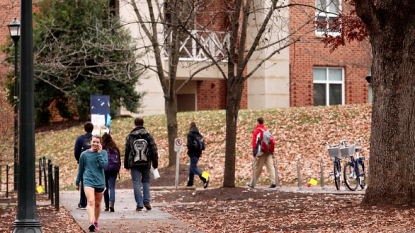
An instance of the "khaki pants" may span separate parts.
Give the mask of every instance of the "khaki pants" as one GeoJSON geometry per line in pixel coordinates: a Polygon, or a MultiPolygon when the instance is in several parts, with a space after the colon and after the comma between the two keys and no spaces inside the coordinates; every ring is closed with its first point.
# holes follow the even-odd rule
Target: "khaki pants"
{"type": "Polygon", "coordinates": [[[260,156],[257,160],[253,160],[255,161],[255,169],[256,181],[258,181],[261,173],[262,172],[262,168],[264,164],[267,168],[268,172],[270,176],[271,184],[275,184],[275,170],[273,165],[272,154],[268,153],[264,153],[264,154],[260,156]]]}

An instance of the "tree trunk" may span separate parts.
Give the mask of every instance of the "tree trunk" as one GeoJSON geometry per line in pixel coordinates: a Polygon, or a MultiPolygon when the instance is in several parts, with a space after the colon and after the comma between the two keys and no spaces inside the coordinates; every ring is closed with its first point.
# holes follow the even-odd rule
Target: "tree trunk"
{"type": "Polygon", "coordinates": [[[237,128],[238,110],[239,112],[241,98],[244,85],[236,84],[232,85],[230,79],[228,81],[227,95],[226,104],[226,142],[225,163],[224,176],[223,187],[235,187],[235,171],[236,149],[236,136],[237,128]]]}
{"type": "MultiPolygon", "coordinates": [[[[368,24],[373,53],[372,84],[374,97],[372,115],[370,162],[370,174],[368,188],[362,203],[370,205],[395,204],[399,205],[410,204],[415,201],[415,155],[414,151],[415,145],[415,65],[415,30],[412,20],[401,16],[409,13],[393,2],[388,5],[382,5],[388,13],[381,15],[382,22],[376,22],[375,26],[368,24]]],[[[409,9],[415,9],[415,3],[408,3],[411,7],[405,6],[409,9]]],[[[381,14],[384,11],[377,11],[381,14]]]]}
{"type": "Polygon", "coordinates": [[[169,167],[177,165],[176,164],[176,153],[174,150],[174,141],[177,137],[177,105],[176,96],[174,95],[170,98],[165,98],[166,113],[167,123],[168,134],[169,156],[169,167]]]}

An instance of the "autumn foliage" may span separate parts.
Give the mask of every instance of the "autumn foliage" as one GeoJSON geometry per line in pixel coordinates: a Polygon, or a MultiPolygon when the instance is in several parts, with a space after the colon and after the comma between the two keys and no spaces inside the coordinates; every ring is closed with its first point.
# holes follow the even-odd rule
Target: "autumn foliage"
{"type": "MultiPolygon", "coordinates": [[[[262,116],[265,120],[264,124],[273,134],[276,141],[275,156],[278,160],[279,177],[282,185],[296,185],[297,171],[297,159],[300,159],[302,178],[305,186],[311,178],[320,180],[320,158],[323,158],[325,181],[333,184],[333,180],[329,173],[333,171],[333,163],[327,152],[326,147],[319,145],[326,140],[333,145],[344,139],[352,141],[363,136],[367,143],[362,144],[364,156],[368,157],[369,151],[371,116],[371,104],[357,105],[284,108],[278,109],[250,110],[240,110],[238,117],[238,126],[236,138],[236,185],[245,185],[245,182],[250,182],[252,174],[252,150],[251,146],[252,132],[256,126],[256,118],[262,116]]],[[[203,153],[199,163],[207,166],[207,172],[211,174],[211,186],[216,187],[223,183],[224,175],[226,129],[224,109],[217,111],[205,111],[178,113],[178,138],[186,139],[188,131],[188,123],[195,121],[206,142],[206,149],[203,153]]],[[[40,133],[36,135],[36,156],[45,156],[60,166],[62,188],[73,185],[77,170],[77,164],[73,154],[73,149],[76,137],[83,133],[83,127],[79,126],[65,130],[40,133]]],[[[153,135],[156,141],[160,158],[159,163],[160,168],[168,166],[168,141],[165,115],[156,115],[144,117],[146,129],[153,135]]],[[[111,124],[112,128],[112,136],[121,150],[123,158],[126,135],[135,127],[131,118],[113,120],[111,124]]],[[[266,168],[259,179],[260,185],[270,185],[266,168]]],[[[182,164],[189,164],[189,159],[186,148],[179,157],[182,164]]],[[[130,179],[130,173],[124,169],[120,169],[122,179],[130,179]]]]}
{"type": "MultiPolygon", "coordinates": [[[[344,10],[331,22],[329,24],[321,41],[330,47],[330,52],[332,52],[340,46],[345,46],[346,42],[349,43],[355,40],[360,42],[368,38],[368,31],[365,25],[361,19],[357,15],[355,9],[355,5],[354,0],[345,0],[344,4],[348,9],[344,10]],[[334,35],[330,34],[333,32],[338,32],[339,34],[334,35]]],[[[318,28],[326,28],[328,21],[323,21],[321,22],[316,22],[318,28]]]]}

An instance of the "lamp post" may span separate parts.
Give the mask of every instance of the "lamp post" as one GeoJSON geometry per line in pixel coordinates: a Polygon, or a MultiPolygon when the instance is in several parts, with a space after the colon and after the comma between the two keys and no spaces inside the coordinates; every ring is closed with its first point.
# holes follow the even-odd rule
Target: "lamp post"
{"type": "Polygon", "coordinates": [[[14,66],[15,70],[14,77],[15,75],[14,86],[14,186],[13,190],[17,192],[18,176],[18,121],[18,67],[18,42],[20,38],[20,22],[15,18],[8,26],[10,33],[11,36],[14,42],[14,66]]]}
{"type": "Polygon", "coordinates": [[[19,147],[19,171],[18,194],[18,203],[16,221],[15,219],[13,233],[42,233],[41,226],[37,213],[35,190],[35,139],[34,116],[34,78],[33,47],[33,31],[32,8],[32,0],[21,0],[21,32],[20,81],[20,97],[19,101],[20,111],[20,123],[19,138],[25,140],[20,140],[19,147]]]}

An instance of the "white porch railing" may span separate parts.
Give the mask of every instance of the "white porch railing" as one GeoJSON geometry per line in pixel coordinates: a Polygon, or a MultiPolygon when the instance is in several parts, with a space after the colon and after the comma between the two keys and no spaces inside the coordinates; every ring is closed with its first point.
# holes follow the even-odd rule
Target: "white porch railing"
{"type": "MultiPolygon", "coordinates": [[[[184,61],[202,61],[211,60],[204,50],[201,48],[203,48],[211,54],[214,58],[218,60],[223,59],[222,62],[227,62],[226,56],[227,57],[226,51],[230,50],[229,49],[230,35],[224,32],[206,31],[194,30],[190,32],[196,40],[192,38],[189,34],[182,35],[182,39],[180,43],[179,56],[179,60],[184,61]],[[198,40],[200,44],[195,41],[198,40]]],[[[166,59],[168,57],[168,53],[166,49],[164,51],[166,59]]]]}

